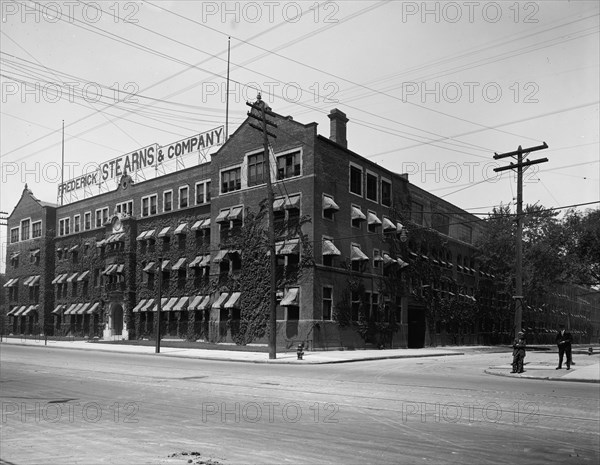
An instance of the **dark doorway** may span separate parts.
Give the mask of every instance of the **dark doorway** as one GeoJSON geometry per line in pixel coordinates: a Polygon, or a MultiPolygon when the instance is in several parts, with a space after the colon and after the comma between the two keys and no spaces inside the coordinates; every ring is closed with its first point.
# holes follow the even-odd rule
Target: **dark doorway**
{"type": "Polygon", "coordinates": [[[122,306],[118,304],[114,304],[112,307],[112,333],[114,336],[118,336],[122,335],[123,323],[123,310],[122,306]]]}
{"type": "Polygon", "coordinates": [[[426,323],[425,320],[425,307],[419,306],[412,306],[408,305],[408,329],[407,348],[424,348],[426,323]]]}

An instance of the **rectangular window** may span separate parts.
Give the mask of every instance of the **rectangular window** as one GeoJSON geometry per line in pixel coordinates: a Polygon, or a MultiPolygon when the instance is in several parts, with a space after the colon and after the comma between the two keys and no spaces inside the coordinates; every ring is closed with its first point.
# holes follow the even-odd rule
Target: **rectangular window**
{"type": "Polygon", "coordinates": [[[351,192],[357,195],[362,196],[362,176],[363,172],[361,168],[351,165],[350,166],[350,192],[351,192]]]}
{"type": "Polygon", "coordinates": [[[100,228],[102,225],[102,211],[101,209],[97,209],[95,212],[95,226],[96,228],[100,228]]]}
{"type": "Polygon", "coordinates": [[[11,228],[10,237],[10,242],[13,243],[19,242],[19,229],[18,227],[16,228],[11,228]]]}
{"type": "Polygon", "coordinates": [[[389,206],[388,207],[392,205],[392,186],[390,182],[386,180],[382,179],[381,182],[381,201],[382,205],[387,206],[389,206]]]}
{"type": "Polygon", "coordinates": [[[378,200],[378,179],[377,175],[367,172],[366,179],[366,195],[367,199],[377,202],[378,200]]]}
{"type": "Polygon", "coordinates": [[[330,287],[322,287],[323,297],[323,320],[329,320],[332,318],[333,300],[333,289],[330,287]]]}
{"type": "Polygon", "coordinates": [[[172,190],[163,192],[163,212],[168,212],[172,210],[172,199],[173,195],[172,194],[172,190]]]}
{"type": "Polygon", "coordinates": [[[280,180],[289,178],[300,175],[300,151],[295,152],[277,157],[277,179],[280,180]]]}
{"type": "Polygon", "coordinates": [[[21,221],[21,240],[28,240],[30,237],[30,227],[31,223],[30,219],[26,219],[21,221]]]}
{"type": "Polygon", "coordinates": [[[188,207],[189,201],[189,187],[187,186],[183,186],[179,188],[179,209],[188,207]]]}
{"type": "Polygon", "coordinates": [[[158,195],[156,194],[150,196],[150,214],[153,215],[157,214],[158,195]]]}
{"type": "Polygon", "coordinates": [[[381,269],[382,265],[382,259],[380,251],[374,248],[373,253],[373,269],[381,269]]]}
{"type": "Polygon", "coordinates": [[[196,205],[206,204],[210,202],[210,181],[206,181],[202,182],[195,183],[196,195],[196,205]]]}
{"type": "Polygon", "coordinates": [[[411,202],[411,220],[415,223],[419,225],[423,225],[424,217],[424,212],[423,205],[417,202],[412,201],[414,202],[411,202]]]}
{"type": "Polygon", "coordinates": [[[253,186],[265,183],[265,170],[264,153],[259,154],[253,155],[248,156],[248,186],[253,186]]]}
{"type": "Polygon", "coordinates": [[[468,225],[461,224],[457,224],[457,239],[458,239],[464,242],[471,243],[472,243],[472,227],[468,225]]]}
{"type": "Polygon", "coordinates": [[[79,233],[80,231],[81,223],[80,219],[81,221],[80,215],[75,215],[74,218],[74,222],[73,226],[74,230],[74,233],[79,233]]]}
{"type": "Polygon", "coordinates": [[[86,230],[90,230],[91,228],[91,212],[86,212],[84,215],[84,229],[86,230]]]}
{"type": "Polygon", "coordinates": [[[449,216],[441,213],[432,213],[432,228],[445,235],[449,235],[449,225],[450,221],[449,216]]]}
{"type": "Polygon", "coordinates": [[[32,223],[32,238],[42,237],[42,223],[41,221],[37,221],[37,222],[32,223]]]}
{"type": "Polygon", "coordinates": [[[104,207],[103,209],[102,207],[102,224],[104,225],[108,222],[109,216],[109,209],[108,207],[104,207]]]}
{"type": "Polygon", "coordinates": [[[130,201],[120,203],[116,205],[116,209],[115,209],[117,213],[125,215],[130,216],[133,214],[133,200],[128,200],[130,201]]]}
{"type": "Polygon", "coordinates": [[[70,218],[64,218],[59,220],[59,236],[62,236],[70,234],[70,218]]]}
{"type": "Polygon", "coordinates": [[[241,168],[238,167],[228,170],[221,172],[221,192],[225,193],[241,189],[241,168]]]}
{"type": "Polygon", "coordinates": [[[149,216],[149,197],[143,197],[141,200],[141,207],[142,217],[146,217],[149,216]]]}

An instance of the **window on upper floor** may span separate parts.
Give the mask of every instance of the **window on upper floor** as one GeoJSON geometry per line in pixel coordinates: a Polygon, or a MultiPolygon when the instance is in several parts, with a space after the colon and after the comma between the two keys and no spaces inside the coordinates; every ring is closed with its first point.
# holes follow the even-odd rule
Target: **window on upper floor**
{"type": "Polygon", "coordinates": [[[415,223],[419,225],[423,225],[424,217],[424,212],[423,205],[417,202],[412,201],[411,204],[411,220],[415,223]]]}
{"type": "Polygon", "coordinates": [[[104,207],[103,209],[102,207],[102,223],[103,225],[107,223],[109,218],[109,209],[108,207],[104,207]]]}
{"type": "Polygon", "coordinates": [[[301,162],[301,155],[299,150],[295,152],[283,155],[277,157],[277,179],[280,180],[298,176],[302,173],[300,172],[301,162]]]}
{"type": "Polygon", "coordinates": [[[30,227],[31,223],[30,219],[26,219],[21,221],[21,239],[22,241],[27,240],[30,238],[30,227]]]}
{"type": "Polygon", "coordinates": [[[241,189],[241,167],[231,169],[227,170],[221,172],[221,192],[224,193],[235,191],[241,189]]]}
{"type": "Polygon", "coordinates": [[[260,154],[248,155],[248,186],[253,186],[263,184],[265,181],[265,160],[264,153],[258,153],[260,154]]]}
{"type": "Polygon", "coordinates": [[[322,316],[323,320],[331,320],[333,311],[333,288],[328,286],[322,287],[322,316]]]}
{"type": "Polygon", "coordinates": [[[392,186],[390,182],[386,180],[382,179],[381,182],[381,204],[388,207],[392,205],[392,186]]]}
{"type": "Polygon", "coordinates": [[[120,214],[131,216],[133,213],[133,200],[128,200],[130,201],[123,202],[116,205],[115,211],[120,214]]]}
{"type": "Polygon", "coordinates": [[[378,202],[378,179],[377,175],[373,174],[374,173],[367,172],[366,177],[366,198],[375,202],[378,202]]]}
{"type": "Polygon", "coordinates": [[[349,173],[350,192],[360,196],[362,196],[363,182],[363,172],[362,168],[350,164],[349,173]]]}
{"type": "Polygon", "coordinates": [[[32,224],[32,238],[42,237],[42,223],[41,221],[37,221],[33,223],[32,224]]]}
{"type": "Polygon", "coordinates": [[[79,233],[80,231],[81,223],[80,219],[81,221],[80,215],[75,215],[74,218],[73,229],[74,233],[79,233]]]}
{"type": "Polygon", "coordinates": [[[86,212],[84,215],[84,229],[87,230],[91,229],[91,212],[86,212]]]}
{"type": "Polygon", "coordinates": [[[331,220],[335,220],[335,212],[339,210],[339,206],[335,202],[333,197],[325,194],[323,194],[323,218],[331,220]]]}
{"type": "Polygon", "coordinates": [[[172,210],[173,206],[173,195],[172,190],[167,191],[163,192],[163,212],[168,212],[172,210]]]}
{"type": "Polygon", "coordinates": [[[19,242],[19,228],[17,227],[15,228],[11,228],[10,233],[10,241],[11,243],[15,243],[19,242]]]}
{"type": "Polygon", "coordinates": [[[100,228],[102,225],[102,211],[101,209],[97,209],[95,212],[95,226],[96,228],[100,228]]]}
{"type": "Polygon", "coordinates": [[[211,182],[209,181],[203,181],[195,184],[196,194],[196,205],[200,205],[205,204],[210,202],[211,198],[210,192],[211,182]]]}
{"type": "Polygon", "coordinates": [[[179,188],[179,209],[188,207],[189,203],[189,186],[183,186],[179,188]]]}
{"type": "Polygon", "coordinates": [[[440,213],[434,212],[432,215],[432,228],[445,235],[449,235],[449,229],[450,219],[448,215],[440,213]]]}
{"type": "Polygon", "coordinates": [[[63,219],[59,219],[59,236],[62,236],[70,234],[70,218],[61,218],[63,219]]]}

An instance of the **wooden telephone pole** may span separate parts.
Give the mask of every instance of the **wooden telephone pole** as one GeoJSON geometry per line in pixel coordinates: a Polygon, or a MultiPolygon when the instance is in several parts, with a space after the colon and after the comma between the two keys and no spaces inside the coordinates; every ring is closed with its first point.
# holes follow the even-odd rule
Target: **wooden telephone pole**
{"type": "Polygon", "coordinates": [[[522,275],[522,254],[523,204],[523,169],[536,164],[547,162],[547,158],[523,161],[524,156],[527,156],[531,152],[547,149],[548,145],[544,142],[543,145],[523,149],[520,145],[516,151],[500,154],[495,153],[494,159],[500,159],[508,157],[514,157],[518,163],[512,163],[503,167],[495,168],[494,172],[517,169],[517,222],[516,245],[515,292],[516,293],[513,297],[515,301],[515,317],[514,321],[515,335],[522,330],[522,302],[523,298],[522,275]]]}
{"type": "Polygon", "coordinates": [[[275,123],[267,120],[266,116],[276,117],[276,115],[269,110],[265,102],[261,100],[260,92],[257,97],[257,101],[253,104],[249,102],[245,103],[253,109],[248,114],[248,116],[257,119],[262,125],[257,125],[250,121],[249,125],[263,133],[264,159],[264,169],[266,172],[268,220],[268,245],[270,253],[270,290],[269,339],[268,343],[269,349],[269,359],[276,359],[276,272],[275,238],[274,223],[274,213],[273,209],[274,197],[271,179],[271,172],[269,146],[268,136],[275,138],[277,136],[267,130],[267,125],[277,128],[275,123]]]}

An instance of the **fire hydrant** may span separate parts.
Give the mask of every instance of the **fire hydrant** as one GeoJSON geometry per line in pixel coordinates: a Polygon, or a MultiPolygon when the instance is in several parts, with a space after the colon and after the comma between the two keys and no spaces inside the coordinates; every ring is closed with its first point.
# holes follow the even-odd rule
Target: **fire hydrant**
{"type": "Polygon", "coordinates": [[[298,344],[297,353],[298,360],[303,360],[304,351],[304,347],[303,343],[298,344]]]}

